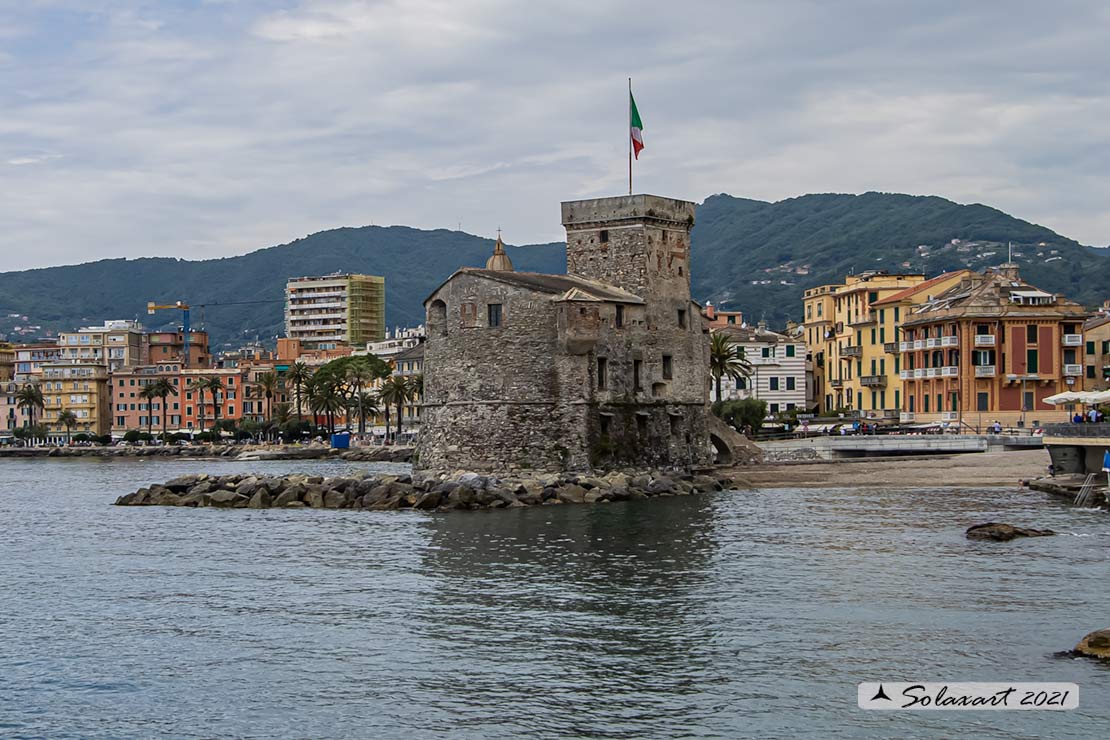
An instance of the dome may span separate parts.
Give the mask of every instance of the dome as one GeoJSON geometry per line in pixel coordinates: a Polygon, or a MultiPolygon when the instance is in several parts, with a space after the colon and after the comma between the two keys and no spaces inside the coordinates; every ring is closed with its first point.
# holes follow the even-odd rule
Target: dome
{"type": "Polygon", "coordinates": [[[512,272],[514,269],[511,261],[504,250],[504,246],[499,232],[493,253],[486,263],[486,270],[512,272]]]}

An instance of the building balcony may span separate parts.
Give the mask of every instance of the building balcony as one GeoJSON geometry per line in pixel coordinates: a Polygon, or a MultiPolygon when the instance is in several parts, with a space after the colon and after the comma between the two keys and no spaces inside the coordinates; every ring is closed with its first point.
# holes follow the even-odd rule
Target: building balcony
{"type": "Polygon", "coordinates": [[[829,380],[829,386],[833,388],[842,388],[844,383],[843,379],[839,378],[834,378],[829,380]]]}
{"type": "Polygon", "coordinates": [[[926,344],[925,340],[921,339],[916,339],[918,340],[913,340],[912,345],[912,350],[920,350],[925,348],[926,344]]]}
{"type": "Polygon", "coordinates": [[[959,344],[958,336],[952,335],[950,336],[943,336],[939,338],[941,347],[957,347],[959,344]]]}
{"type": "Polygon", "coordinates": [[[923,368],[917,368],[911,371],[913,379],[921,379],[926,377],[926,370],[923,368]]]}
{"type": "MultiPolygon", "coordinates": [[[[1063,374],[1066,376],[1081,376],[1083,373],[1083,366],[1079,364],[1065,364],[1063,367],[1063,374]]],[[[1074,337],[1079,335],[1070,335],[1074,337]]]]}
{"type": "Polygon", "coordinates": [[[886,387],[887,379],[885,375],[866,375],[860,377],[860,382],[863,387],[873,387],[882,388],[886,387]]]}
{"type": "Polygon", "coordinates": [[[884,352],[894,354],[900,353],[902,350],[902,345],[906,343],[903,342],[886,342],[883,344],[884,352]]]}
{"type": "Polygon", "coordinates": [[[853,358],[858,358],[862,357],[862,347],[857,345],[855,346],[847,346],[841,349],[840,353],[842,359],[853,358]]]}
{"type": "Polygon", "coordinates": [[[959,421],[959,411],[942,411],[941,414],[941,420],[948,422],[955,422],[959,421]]]}
{"type": "Polygon", "coordinates": [[[904,369],[899,372],[899,376],[901,380],[909,380],[913,379],[914,375],[914,371],[910,369],[904,369]]]}
{"type": "Polygon", "coordinates": [[[931,367],[927,368],[924,368],[924,377],[931,378],[940,377],[940,372],[941,368],[937,367],[931,367]]]}
{"type": "Polygon", "coordinates": [[[860,326],[872,324],[876,322],[876,313],[873,311],[867,311],[850,318],[848,324],[851,326],[860,326]]]}
{"type": "Polygon", "coordinates": [[[1065,346],[1082,346],[1083,342],[1083,336],[1080,334],[1064,334],[1062,337],[1062,344],[1065,346]]]}
{"type": "Polygon", "coordinates": [[[899,421],[903,423],[916,421],[915,420],[916,417],[915,412],[899,412],[899,421]]]}
{"type": "Polygon", "coordinates": [[[939,367],[940,373],[938,374],[942,377],[958,377],[959,373],[959,369],[958,366],[944,366],[940,368],[939,367]]]}
{"type": "Polygon", "coordinates": [[[976,378],[991,378],[995,377],[997,371],[995,366],[977,365],[975,368],[974,373],[976,378]]]}
{"type": "Polygon", "coordinates": [[[979,347],[992,347],[996,346],[996,335],[984,334],[986,335],[975,335],[974,340],[974,346],[979,347]]]}

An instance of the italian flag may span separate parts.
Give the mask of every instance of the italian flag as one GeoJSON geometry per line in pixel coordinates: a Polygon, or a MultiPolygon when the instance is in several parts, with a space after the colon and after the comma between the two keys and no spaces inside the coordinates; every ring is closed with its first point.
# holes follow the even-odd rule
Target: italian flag
{"type": "Polygon", "coordinates": [[[630,89],[630,129],[631,141],[636,160],[644,146],[642,134],[643,126],[634,99],[630,89]]]}

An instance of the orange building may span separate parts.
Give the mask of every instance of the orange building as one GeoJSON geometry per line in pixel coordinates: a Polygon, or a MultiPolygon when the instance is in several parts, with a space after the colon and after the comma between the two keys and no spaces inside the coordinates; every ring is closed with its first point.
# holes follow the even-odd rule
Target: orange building
{"type": "Polygon", "coordinates": [[[709,321],[709,326],[710,330],[721,328],[734,327],[738,327],[744,325],[743,313],[739,311],[721,311],[711,304],[707,304],[704,312],[706,317],[709,321]]]}
{"type": "Polygon", "coordinates": [[[1081,305],[1037,288],[1020,279],[1016,265],[1007,264],[981,274],[972,272],[954,286],[935,295],[904,318],[902,347],[903,421],[938,421],[981,428],[997,420],[1005,426],[1066,420],[1067,411],[1045,403],[1044,398],[1067,390],[1082,390],[1084,370],[1084,342],[1082,329],[1087,313],[1081,305]]]}
{"type": "MultiPolygon", "coordinates": [[[[184,331],[172,331],[148,332],[143,334],[141,350],[142,364],[153,365],[176,362],[180,363],[184,361],[184,331]]],[[[190,331],[189,356],[187,366],[191,368],[211,367],[212,362],[209,347],[209,340],[207,331],[190,331]]]]}
{"type": "Polygon", "coordinates": [[[176,362],[154,365],[135,366],[120,369],[111,374],[110,393],[112,408],[112,435],[121,436],[129,430],[145,431],[149,428],[156,434],[162,432],[163,414],[168,414],[166,421],[166,430],[177,431],[183,428],[181,366],[176,362]],[[178,391],[176,395],[169,395],[166,399],[166,409],[162,409],[162,399],[158,398],[148,401],[141,397],[142,388],[162,378],[168,378],[178,391]]]}

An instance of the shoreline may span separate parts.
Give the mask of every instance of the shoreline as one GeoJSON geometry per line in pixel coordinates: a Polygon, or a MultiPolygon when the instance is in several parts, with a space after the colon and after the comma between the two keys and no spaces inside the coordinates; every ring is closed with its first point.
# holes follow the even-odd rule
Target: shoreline
{"type": "Polygon", "coordinates": [[[1046,472],[1050,459],[1046,449],[1011,451],[992,451],[981,453],[888,457],[871,457],[771,463],[729,469],[733,473],[741,476],[755,488],[838,488],[861,487],[915,488],[930,487],[1019,487],[1029,480],[1042,477],[1046,472]]]}
{"type": "Polygon", "coordinates": [[[370,447],[339,449],[322,446],[251,446],[219,445],[131,447],[22,447],[0,448],[0,459],[56,459],[91,458],[128,460],[153,458],[158,459],[222,460],[251,461],[292,460],[333,460],[355,462],[411,462],[413,451],[412,447],[370,447]]]}

